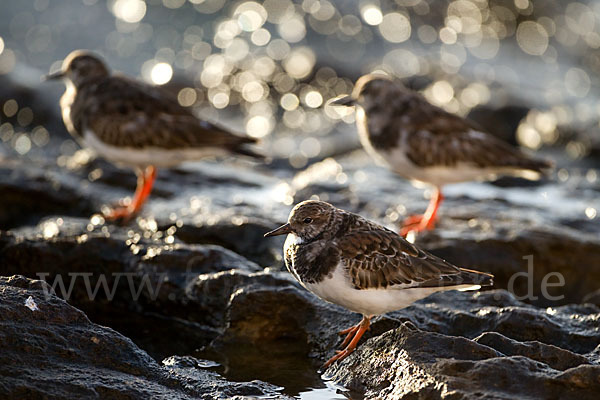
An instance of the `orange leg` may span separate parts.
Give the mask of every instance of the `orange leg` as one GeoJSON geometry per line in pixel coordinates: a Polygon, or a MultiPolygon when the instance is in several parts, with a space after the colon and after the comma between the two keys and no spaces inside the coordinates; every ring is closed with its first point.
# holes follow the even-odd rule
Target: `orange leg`
{"type": "Polygon", "coordinates": [[[354,336],[360,327],[362,322],[362,321],[356,325],[350,327],[339,332],[337,333],[340,335],[346,335],[346,336],[344,340],[339,346],[339,347],[344,348],[350,341],[354,336]]]}
{"type": "Polygon", "coordinates": [[[354,351],[360,339],[363,335],[369,328],[370,324],[370,317],[364,316],[359,324],[340,332],[340,334],[349,334],[344,342],[354,333],[354,336],[346,348],[342,350],[338,350],[335,355],[330,359],[323,365],[323,369],[327,368],[334,362],[345,358],[354,351]]]}
{"type": "Polygon", "coordinates": [[[413,215],[406,218],[400,231],[400,236],[406,237],[410,231],[419,232],[427,230],[432,230],[435,226],[436,217],[440,205],[444,198],[439,188],[435,188],[431,198],[427,209],[423,215],[413,215]]]}
{"type": "Polygon", "coordinates": [[[343,335],[346,334],[346,336],[342,343],[338,346],[343,349],[350,341],[353,338],[360,327],[360,323],[358,325],[348,328],[340,332],[339,331],[339,335],[343,335]]]}
{"type": "Polygon", "coordinates": [[[143,206],[150,194],[156,177],[156,168],[152,166],[149,166],[138,175],[138,180],[136,190],[133,199],[129,205],[116,208],[109,211],[105,216],[106,219],[113,220],[121,219],[126,221],[138,212],[143,206]]]}

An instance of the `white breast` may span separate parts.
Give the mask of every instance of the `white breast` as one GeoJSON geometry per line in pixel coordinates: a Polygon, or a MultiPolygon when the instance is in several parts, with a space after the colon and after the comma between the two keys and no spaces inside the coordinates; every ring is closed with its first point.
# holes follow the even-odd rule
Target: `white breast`
{"type": "MultiPolygon", "coordinates": [[[[461,165],[448,167],[444,166],[421,167],[413,163],[407,156],[406,134],[399,135],[399,140],[396,146],[384,150],[380,149],[375,149],[372,145],[368,133],[367,122],[364,109],[357,107],[356,116],[358,130],[361,143],[366,151],[377,163],[386,167],[403,177],[410,180],[427,183],[439,187],[449,183],[455,183],[476,180],[483,180],[493,178],[495,173],[502,174],[515,174],[515,171],[507,171],[499,169],[485,169],[469,165],[461,165]]],[[[479,132],[472,131],[476,134],[479,132]]]]}
{"type": "Polygon", "coordinates": [[[64,124],[69,132],[74,135],[75,133],[74,127],[70,116],[71,112],[71,106],[75,98],[76,90],[73,84],[69,81],[67,81],[65,94],[64,92],[60,100],[61,112],[64,124]]]}
{"type": "Polygon", "coordinates": [[[367,153],[375,160],[377,164],[384,166],[404,177],[408,179],[413,179],[417,180],[416,176],[420,169],[406,157],[405,148],[405,135],[399,135],[400,139],[396,145],[388,151],[384,150],[378,150],[374,148],[370,140],[365,112],[362,107],[357,106],[356,114],[357,128],[361,144],[367,153]]]}
{"type": "Polygon", "coordinates": [[[368,316],[385,314],[385,313],[402,309],[410,305],[414,302],[428,296],[433,293],[446,290],[457,289],[457,287],[408,288],[396,287],[389,287],[386,289],[367,289],[359,290],[353,287],[353,286],[343,264],[338,264],[335,269],[331,277],[326,278],[321,282],[313,284],[303,284],[306,288],[324,300],[344,307],[352,311],[368,316]]]}
{"type": "Polygon", "coordinates": [[[114,163],[134,167],[144,167],[150,165],[161,167],[173,167],[185,161],[198,160],[209,157],[223,156],[227,154],[227,151],[221,148],[210,147],[198,148],[192,148],[170,149],[155,147],[138,148],[113,146],[102,141],[90,130],[85,130],[83,135],[86,146],[92,149],[99,155],[114,163]]]}

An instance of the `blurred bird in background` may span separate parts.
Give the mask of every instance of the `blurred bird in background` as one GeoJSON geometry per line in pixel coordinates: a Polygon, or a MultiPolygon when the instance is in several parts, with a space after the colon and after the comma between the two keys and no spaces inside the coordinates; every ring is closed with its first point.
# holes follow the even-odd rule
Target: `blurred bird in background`
{"type": "Polygon", "coordinates": [[[499,175],[517,176],[529,179],[537,179],[552,166],[550,162],[533,158],[486,132],[474,123],[431,104],[420,94],[405,88],[402,84],[383,74],[368,74],[358,79],[351,95],[334,100],[330,105],[355,106],[357,127],[361,143],[367,152],[378,162],[386,166],[396,173],[408,179],[432,185],[434,190],[425,214],[409,216],[403,223],[399,233],[405,237],[411,231],[416,233],[434,228],[439,207],[444,198],[441,192],[443,185],[465,181],[494,179],[499,175]]]}
{"type": "Polygon", "coordinates": [[[196,118],[189,109],[181,106],[176,99],[162,89],[124,76],[113,75],[99,57],[87,51],[77,50],[72,52],[65,58],[60,71],[47,75],[45,79],[64,79],[67,88],[60,101],[63,120],[68,130],[80,143],[115,164],[134,168],[139,179],[133,199],[128,203],[112,209],[104,215],[109,220],[121,219],[127,220],[141,209],[151,192],[158,167],[173,167],[185,161],[217,156],[242,155],[257,158],[263,157],[247,146],[257,142],[253,138],[235,135],[217,126],[196,118]]]}

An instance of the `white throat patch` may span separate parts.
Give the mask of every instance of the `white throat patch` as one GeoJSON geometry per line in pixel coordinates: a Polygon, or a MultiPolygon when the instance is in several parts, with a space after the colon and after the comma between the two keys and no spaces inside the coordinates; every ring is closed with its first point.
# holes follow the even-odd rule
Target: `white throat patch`
{"type": "Polygon", "coordinates": [[[298,236],[294,233],[289,233],[286,239],[286,245],[299,245],[304,243],[305,241],[304,239],[298,236]]]}

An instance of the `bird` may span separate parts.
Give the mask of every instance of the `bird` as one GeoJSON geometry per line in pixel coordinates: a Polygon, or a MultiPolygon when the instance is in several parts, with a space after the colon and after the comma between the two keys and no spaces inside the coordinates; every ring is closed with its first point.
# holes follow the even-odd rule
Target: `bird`
{"type": "Polygon", "coordinates": [[[285,265],[289,271],[302,286],[325,301],[339,305],[362,315],[362,322],[338,333],[346,336],[341,345],[342,349],[322,366],[327,367],[337,360],[341,360],[353,352],[362,336],[369,328],[371,319],[375,316],[401,309],[435,292],[455,289],[474,290],[493,284],[493,275],[456,266],[415,246],[393,231],[353,213],[335,207],[329,203],[317,200],[307,200],[298,204],[291,210],[287,223],[263,235],[267,237],[287,234],[283,249],[285,265]]]}
{"type": "Polygon", "coordinates": [[[373,159],[406,179],[432,185],[434,190],[425,214],[409,216],[404,221],[399,233],[405,237],[411,232],[417,233],[434,228],[439,207],[443,200],[442,187],[446,184],[475,180],[489,180],[501,175],[511,175],[535,180],[551,169],[553,164],[546,160],[536,159],[487,132],[475,123],[444,110],[430,103],[419,93],[406,88],[402,83],[384,74],[373,73],[362,76],[358,79],[351,94],[335,99],[328,104],[335,106],[354,106],[357,129],[362,146],[373,159]]]}
{"type": "Polygon", "coordinates": [[[67,129],[78,142],[114,164],[133,168],[138,178],[136,191],[130,203],[109,210],[104,216],[110,220],[126,220],[139,212],[149,196],[159,167],[173,167],[185,161],[217,156],[242,155],[257,158],[263,157],[248,146],[257,142],[254,138],[235,135],[216,125],[196,118],[189,109],[180,105],[176,98],[163,89],[123,75],[111,73],[105,62],[97,54],[84,50],[75,50],[65,58],[59,71],[45,76],[45,80],[63,79],[67,87],[60,100],[62,119],[67,129]]]}

